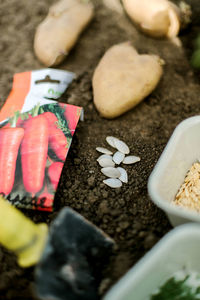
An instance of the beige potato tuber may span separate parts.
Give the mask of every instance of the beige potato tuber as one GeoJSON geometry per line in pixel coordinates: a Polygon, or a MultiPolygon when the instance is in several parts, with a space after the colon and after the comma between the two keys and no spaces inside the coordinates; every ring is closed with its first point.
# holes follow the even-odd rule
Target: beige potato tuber
{"type": "Polygon", "coordinates": [[[139,27],[143,31],[153,37],[164,37],[173,38],[177,36],[179,32],[181,25],[181,12],[180,8],[173,3],[167,0],[122,0],[125,10],[129,16],[139,27]]]}
{"type": "Polygon", "coordinates": [[[126,112],[135,106],[154,90],[158,83],[162,74],[162,61],[158,56],[152,55],[139,55],[135,49],[131,46],[129,42],[125,42],[111,47],[103,56],[94,72],[92,84],[93,84],[94,104],[101,115],[106,118],[114,118],[126,112]]]}
{"type": "Polygon", "coordinates": [[[90,1],[82,0],[61,0],[51,7],[47,16],[44,20],[38,27],[36,31],[34,42],[34,50],[36,55],[41,62],[47,66],[53,66],[57,65],[62,62],[76,42],[79,36],[84,29],[93,17],[94,11],[93,5],[90,1]]]}

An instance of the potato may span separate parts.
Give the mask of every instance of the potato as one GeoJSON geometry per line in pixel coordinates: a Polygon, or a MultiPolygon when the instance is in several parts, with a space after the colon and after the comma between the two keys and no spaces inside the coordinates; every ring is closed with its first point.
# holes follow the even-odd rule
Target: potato
{"type": "Polygon", "coordinates": [[[106,118],[114,118],[126,112],[135,106],[151,93],[158,83],[162,74],[161,60],[158,56],[152,55],[139,55],[135,49],[131,46],[129,42],[125,42],[112,47],[106,52],[95,70],[92,81],[94,98],[94,104],[101,115],[106,118]]]}
{"type": "Polygon", "coordinates": [[[79,36],[84,29],[93,17],[94,11],[93,5],[90,1],[82,0],[61,0],[51,7],[47,16],[41,24],[37,28],[34,40],[34,49],[35,53],[38,58],[44,65],[49,66],[53,66],[57,65],[62,62],[76,42],[79,36]]]}
{"type": "Polygon", "coordinates": [[[153,37],[164,37],[173,38],[177,36],[179,32],[181,24],[181,12],[178,6],[171,2],[167,0],[122,0],[125,9],[130,18],[138,25],[141,30],[153,37]]]}

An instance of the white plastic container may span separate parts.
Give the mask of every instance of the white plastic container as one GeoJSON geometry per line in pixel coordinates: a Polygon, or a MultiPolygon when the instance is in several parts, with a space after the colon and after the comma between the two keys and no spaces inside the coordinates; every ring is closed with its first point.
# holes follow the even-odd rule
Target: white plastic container
{"type": "Polygon", "coordinates": [[[184,269],[200,273],[200,224],[185,224],[174,229],[166,235],[131,269],[105,296],[103,300],[149,300],[151,295],[175,273],[184,269]]]}
{"type": "Polygon", "coordinates": [[[153,202],[159,207],[164,210],[173,226],[188,222],[200,222],[200,214],[174,205],[171,203],[183,182],[187,172],[189,170],[193,163],[200,159],[200,116],[195,116],[182,121],[175,129],[154,169],[149,178],[148,185],[148,192],[153,202]]]}

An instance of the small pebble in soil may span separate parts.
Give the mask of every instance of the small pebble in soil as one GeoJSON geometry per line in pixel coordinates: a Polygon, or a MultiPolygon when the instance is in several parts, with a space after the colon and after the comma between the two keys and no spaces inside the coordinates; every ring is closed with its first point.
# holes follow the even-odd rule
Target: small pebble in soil
{"type": "Polygon", "coordinates": [[[99,213],[102,214],[107,214],[109,211],[109,209],[107,205],[107,201],[104,200],[100,203],[99,208],[99,213]]]}
{"type": "Polygon", "coordinates": [[[95,182],[95,176],[90,176],[87,181],[89,186],[91,187],[94,186],[95,182]]]}
{"type": "Polygon", "coordinates": [[[81,159],[77,158],[74,159],[74,164],[77,165],[79,165],[81,163],[81,159]]]}
{"type": "Polygon", "coordinates": [[[119,227],[123,229],[127,229],[130,225],[131,224],[127,221],[123,221],[119,223],[119,227]]]}

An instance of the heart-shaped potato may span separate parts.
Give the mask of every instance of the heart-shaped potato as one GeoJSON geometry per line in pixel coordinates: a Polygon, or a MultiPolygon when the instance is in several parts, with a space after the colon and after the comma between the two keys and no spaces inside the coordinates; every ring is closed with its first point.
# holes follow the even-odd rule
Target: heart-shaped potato
{"type": "Polygon", "coordinates": [[[131,46],[129,42],[125,42],[111,47],[104,55],[94,72],[93,78],[93,82],[94,104],[101,115],[106,118],[114,118],[129,110],[135,106],[154,90],[160,79],[162,72],[161,60],[158,56],[152,55],[139,55],[135,49],[131,46]]]}

